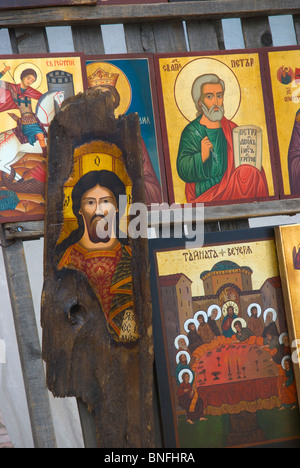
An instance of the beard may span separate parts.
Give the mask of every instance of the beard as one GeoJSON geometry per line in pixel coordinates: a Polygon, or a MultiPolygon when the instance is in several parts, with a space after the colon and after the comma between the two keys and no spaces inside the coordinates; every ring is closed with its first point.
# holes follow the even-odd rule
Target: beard
{"type": "Polygon", "coordinates": [[[115,231],[114,230],[114,216],[94,215],[90,221],[86,223],[89,237],[90,241],[96,244],[97,243],[101,242],[105,243],[109,242],[112,237],[112,235],[115,231]]]}
{"type": "Polygon", "coordinates": [[[201,105],[203,113],[211,122],[221,121],[224,115],[224,106],[213,105],[210,109],[203,103],[201,101],[201,105]]]}

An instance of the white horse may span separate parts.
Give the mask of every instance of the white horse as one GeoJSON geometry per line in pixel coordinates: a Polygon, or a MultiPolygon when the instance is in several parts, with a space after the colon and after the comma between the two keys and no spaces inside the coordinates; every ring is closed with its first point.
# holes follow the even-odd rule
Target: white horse
{"type": "MultiPolygon", "coordinates": [[[[42,153],[41,146],[37,140],[34,145],[28,144],[30,143],[21,144],[13,130],[13,129],[0,133],[0,171],[10,174],[12,165],[17,162],[27,153],[42,153]]],[[[48,134],[49,126],[55,115],[55,101],[60,107],[64,99],[64,91],[51,91],[45,93],[39,100],[36,107],[36,115],[44,127],[48,134]]],[[[20,179],[20,175],[16,175],[16,179],[20,179]]]]}

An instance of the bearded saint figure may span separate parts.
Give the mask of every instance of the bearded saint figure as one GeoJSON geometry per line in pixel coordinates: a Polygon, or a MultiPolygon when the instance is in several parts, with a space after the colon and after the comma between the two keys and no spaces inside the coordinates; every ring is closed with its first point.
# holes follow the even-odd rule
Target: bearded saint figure
{"type": "Polygon", "coordinates": [[[195,80],[192,89],[192,95],[198,112],[196,119],[189,123],[182,132],[177,159],[177,169],[179,177],[186,182],[186,198],[189,203],[202,203],[226,200],[262,198],[268,196],[268,188],[264,168],[260,171],[255,167],[245,164],[235,168],[233,146],[233,129],[238,126],[224,116],[224,103],[225,83],[215,74],[204,74],[195,80]]]}
{"type": "Polygon", "coordinates": [[[78,228],[56,247],[56,255],[59,270],[65,269],[78,270],[84,273],[96,294],[107,322],[108,330],[116,341],[123,342],[134,341],[138,340],[137,322],[134,309],[132,275],[132,252],[127,239],[119,239],[119,220],[122,215],[119,210],[119,196],[126,196],[125,185],[115,173],[105,170],[89,172],[82,176],[74,187],[72,193],[73,210],[78,222],[78,228]]]}

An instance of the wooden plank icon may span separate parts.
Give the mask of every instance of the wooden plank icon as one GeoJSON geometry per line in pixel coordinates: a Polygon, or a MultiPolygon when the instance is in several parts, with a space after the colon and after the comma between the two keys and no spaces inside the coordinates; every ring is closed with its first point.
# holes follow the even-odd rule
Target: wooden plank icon
{"type": "Polygon", "coordinates": [[[47,198],[45,229],[44,285],[42,302],[43,356],[46,363],[48,387],[56,397],[75,396],[86,405],[95,417],[99,447],[153,447],[152,397],[153,377],[152,310],[150,296],[147,239],[126,237],[125,201],[144,203],[144,196],[139,119],[137,113],[115,119],[112,93],[94,89],[67,100],[53,121],[49,132],[47,198]],[[102,231],[101,220],[107,221],[102,231]],[[108,223],[116,217],[116,223],[108,223]]]}

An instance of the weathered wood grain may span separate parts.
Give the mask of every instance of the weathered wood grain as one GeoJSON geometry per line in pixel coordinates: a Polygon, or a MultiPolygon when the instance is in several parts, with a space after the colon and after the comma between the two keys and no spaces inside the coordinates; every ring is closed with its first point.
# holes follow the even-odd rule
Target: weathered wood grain
{"type": "Polygon", "coordinates": [[[53,254],[59,237],[63,221],[64,183],[69,177],[72,171],[74,147],[93,141],[107,141],[121,148],[127,172],[133,182],[132,201],[144,202],[143,178],[140,129],[138,115],[134,114],[115,119],[112,96],[104,91],[91,89],[64,102],[61,110],[52,122],[49,132],[49,150],[45,228],[45,275],[42,302],[41,320],[43,331],[43,357],[46,363],[48,387],[56,397],[76,396],[95,416],[99,447],[154,447],[153,402],[153,364],[152,315],[149,278],[147,239],[132,239],[132,257],[133,287],[136,314],[138,318],[139,338],[136,342],[122,343],[114,340],[108,330],[106,320],[94,291],[87,279],[80,271],[67,269],[59,271],[53,254]]]}
{"type": "Polygon", "coordinates": [[[125,38],[127,50],[130,53],[152,53],[156,52],[156,47],[154,34],[153,29],[153,25],[150,23],[125,23],[124,28],[125,38]]]}
{"type": "Polygon", "coordinates": [[[32,8],[50,6],[83,5],[93,5],[97,4],[97,0],[1,0],[0,10],[11,9],[17,9],[32,8]]]}
{"type": "Polygon", "coordinates": [[[224,40],[220,45],[218,38],[221,35],[217,33],[222,30],[220,21],[188,21],[186,24],[189,43],[189,47],[191,51],[195,51],[204,50],[202,51],[216,50],[224,48],[224,40]]]}
{"type": "Polygon", "coordinates": [[[38,238],[44,237],[44,221],[26,221],[28,222],[8,223],[4,224],[3,226],[6,240],[18,239],[29,240],[40,239],[38,238]]]}
{"type": "MultiPolygon", "coordinates": [[[[206,207],[204,211],[204,220],[206,223],[223,221],[234,221],[245,218],[247,219],[256,218],[271,217],[280,215],[293,216],[300,212],[299,203],[299,199],[288,199],[284,200],[274,200],[266,202],[258,202],[217,207],[206,207]]],[[[44,237],[44,221],[38,221],[40,222],[7,223],[3,225],[5,232],[5,237],[7,241],[11,241],[12,239],[19,238],[26,240],[44,237]]],[[[150,226],[150,216],[149,218],[149,228],[150,226]]],[[[153,225],[154,228],[159,226],[153,225]]]]}
{"type": "Polygon", "coordinates": [[[88,55],[100,54],[104,54],[104,47],[101,29],[100,25],[96,25],[87,27],[83,26],[72,26],[72,32],[73,40],[75,51],[83,52],[88,55]]]}
{"type": "Polygon", "coordinates": [[[27,400],[32,432],[33,440],[35,448],[56,448],[56,443],[48,392],[46,385],[44,370],[41,354],[41,350],[34,309],[23,244],[22,239],[17,239],[12,243],[8,243],[2,226],[0,226],[0,239],[1,245],[8,245],[2,249],[14,321],[19,352],[27,400]]]}
{"type": "Polygon", "coordinates": [[[10,37],[12,48],[13,54],[32,54],[34,53],[39,54],[43,54],[49,52],[49,48],[45,28],[18,28],[10,30],[10,37]]]}
{"type": "Polygon", "coordinates": [[[256,49],[266,47],[270,47],[273,45],[273,41],[270,26],[268,21],[268,17],[262,17],[258,18],[246,18],[242,19],[242,27],[244,39],[245,44],[246,48],[251,48],[256,49]]]}
{"type": "Polygon", "coordinates": [[[209,1],[151,4],[111,5],[81,6],[79,11],[78,7],[41,8],[33,11],[27,10],[5,10],[1,13],[0,22],[0,27],[26,27],[62,25],[89,24],[111,24],[145,22],[168,21],[210,20],[214,19],[255,17],[262,16],[300,13],[299,0],[265,0],[261,2],[254,0],[215,0],[209,1]]]}

